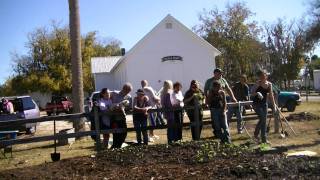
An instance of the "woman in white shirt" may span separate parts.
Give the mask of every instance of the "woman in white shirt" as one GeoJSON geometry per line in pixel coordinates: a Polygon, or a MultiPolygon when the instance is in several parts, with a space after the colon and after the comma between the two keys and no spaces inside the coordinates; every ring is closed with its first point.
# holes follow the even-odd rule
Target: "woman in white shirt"
{"type": "MultiPolygon", "coordinates": [[[[111,109],[112,103],[110,96],[110,93],[108,89],[107,88],[103,88],[100,92],[100,97],[98,101],[98,105],[100,112],[107,112],[111,109]]],[[[102,123],[101,124],[101,129],[104,130],[111,129],[110,116],[108,115],[102,115],[101,118],[102,123]]],[[[103,142],[106,147],[108,147],[109,139],[109,133],[105,134],[103,134],[103,142]]]]}
{"type": "MultiPolygon", "coordinates": [[[[184,105],[183,99],[184,99],[183,95],[181,91],[182,87],[181,83],[177,82],[175,82],[173,86],[173,92],[171,96],[171,102],[173,107],[176,108],[182,108],[184,105]]],[[[174,111],[174,115],[175,133],[175,137],[174,141],[177,141],[182,140],[182,136],[183,114],[183,110],[181,109],[179,109],[174,111]]]]}

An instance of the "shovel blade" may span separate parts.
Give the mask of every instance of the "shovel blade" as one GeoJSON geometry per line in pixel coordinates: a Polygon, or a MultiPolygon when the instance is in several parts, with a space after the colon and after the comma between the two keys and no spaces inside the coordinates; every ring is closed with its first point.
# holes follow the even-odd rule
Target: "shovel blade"
{"type": "Polygon", "coordinates": [[[286,131],[284,132],[285,136],[289,136],[289,133],[286,131]]]}
{"type": "Polygon", "coordinates": [[[51,153],[51,158],[53,162],[61,160],[60,159],[60,153],[51,153]]]}

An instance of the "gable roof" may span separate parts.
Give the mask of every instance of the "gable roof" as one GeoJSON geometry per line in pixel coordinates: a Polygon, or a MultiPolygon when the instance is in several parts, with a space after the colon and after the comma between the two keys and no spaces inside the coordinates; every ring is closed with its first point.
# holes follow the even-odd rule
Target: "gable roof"
{"type": "MultiPolygon", "coordinates": [[[[166,22],[170,22],[173,23],[185,33],[189,34],[188,35],[196,40],[205,47],[209,49],[210,51],[215,52],[216,56],[220,55],[222,53],[201,37],[196,34],[176,19],[172,16],[169,13],[165,18],[158,23],[155,27],[140,40],[123,56],[120,56],[120,58],[116,60],[113,60],[113,63],[110,63],[108,67],[107,72],[110,72],[114,71],[121,62],[125,61],[126,57],[127,57],[135,51],[138,47],[142,46],[145,40],[152,36],[153,32],[162,27],[166,22]],[[113,65],[112,67],[110,66],[113,65]]],[[[92,71],[92,73],[101,73],[106,72],[101,70],[96,72],[92,71]]],[[[101,68],[103,67],[98,67],[103,65],[102,58],[101,61],[101,65],[97,64],[96,66],[99,66],[96,68],[101,68]]],[[[105,57],[108,58],[113,58],[111,57],[105,57]]],[[[93,64],[92,66],[91,68],[93,69],[93,64]]],[[[92,58],[92,60],[96,58],[92,58]]]]}
{"type": "Polygon", "coordinates": [[[196,34],[172,16],[169,14],[161,21],[148,33],[129,50],[128,53],[124,54],[126,55],[118,61],[112,69],[111,71],[113,71],[121,62],[125,60],[127,56],[133,53],[136,49],[142,45],[147,38],[149,38],[156,29],[161,28],[161,26],[167,22],[171,22],[176,24],[181,30],[189,35],[194,38],[207,48],[216,53],[217,56],[221,54],[221,52],[201,37],[196,34]]]}
{"type": "Polygon", "coordinates": [[[107,57],[95,57],[91,58],[91,73],[103,73],[107,72],[107,73],[111,72],[111,71],[116,64],[118,63],[122,56],[111,56],[107,57]]]}

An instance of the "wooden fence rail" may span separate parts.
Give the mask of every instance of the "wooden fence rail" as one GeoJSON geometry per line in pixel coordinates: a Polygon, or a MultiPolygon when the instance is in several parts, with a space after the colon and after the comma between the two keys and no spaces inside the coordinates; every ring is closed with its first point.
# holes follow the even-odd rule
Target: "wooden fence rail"
{"type": "MultiPolygon", "coordinates": [[[[96,125],[95,130],[86,131],[64,134],[49,135],[47,136],[32,137],[24,139],[16,139],[0,140],[0,147],[4,147],[18,144],[22,144],[39,142],[55,140],[62,138],[66,139],[67,138],[73,138],[89,136],[93,136],[93,135],[97,137],[96,142],[96,150],[99,151],[101,146],[100,138],[100,134],[113,133],[132,132],[136,130],[133,128],[129,128],[101,130],[99,126],[99,117],[103,115],[113,115],[117,113],[100,113],[95,108],[93,116],[96,125]]],[[[49,116],[31,119],[22,119],[6,121],[0,121],[0,127],[10,127],[19,125],[27,123],[34,123],[50,121],[61,121],[78,120],[81,118],[85,118],[89,119],[92,118],[92,113],[78,113],[76,114],[71,114],[56,116],[49,116]]],[[[210,121],[204,121],[200,122],[198,114],[194,113],[195,115],[195,120],[192,124],[191,122],[182,124],[183,128],[184,127],[196,126],[196,131],[200,139],[200,129],[199,129],[201,125],[206,125],[211,124],[211,117],[202,119],[210,121]]],[[[176,108],[165,109],[167,108],[151,109],[147,112],[172,112],[178,110],[188,110],[193,109],[197,112],[200,108],[207,109],[203,107],[197,106],[192,107],[176,108]]],[[[247,102],[228,103],[228,107],[251,105],[253,101],[245,101],[247,102]]],[[[151,129],[166,129],[169,127],[166,125],[162,125],[154,127],[150,126],[144,129],[150,130],[151,129]]],[[[126,115],[130,115],[134,112],[130,111],[126,115]]]]}

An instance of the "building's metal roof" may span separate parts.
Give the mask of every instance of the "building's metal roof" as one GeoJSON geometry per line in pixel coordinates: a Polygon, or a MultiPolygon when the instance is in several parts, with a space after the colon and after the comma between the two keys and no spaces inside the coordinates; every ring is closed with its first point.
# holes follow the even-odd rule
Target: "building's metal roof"
{"type": "Polygon", "coordinates": [[[91,58],[91,73],[109,73],[112,69],[117,63],[121,58],[123,56],[110,56],[108,57],[95,57],[91,58]]]}

